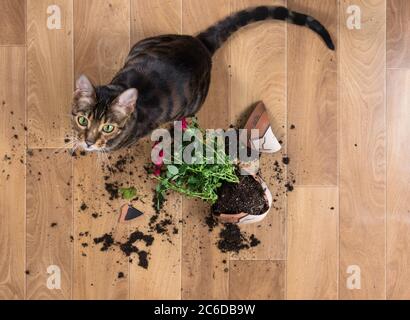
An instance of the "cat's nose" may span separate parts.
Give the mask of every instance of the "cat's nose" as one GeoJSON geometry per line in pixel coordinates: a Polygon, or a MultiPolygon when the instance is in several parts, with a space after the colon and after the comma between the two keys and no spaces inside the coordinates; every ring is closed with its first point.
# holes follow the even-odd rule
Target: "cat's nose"
{"type": "Polygon", "coordinates": [[[93,141],[87,140],[85,142],[87,146],[87,147],[91,147],[94,143],[93,141]]]}

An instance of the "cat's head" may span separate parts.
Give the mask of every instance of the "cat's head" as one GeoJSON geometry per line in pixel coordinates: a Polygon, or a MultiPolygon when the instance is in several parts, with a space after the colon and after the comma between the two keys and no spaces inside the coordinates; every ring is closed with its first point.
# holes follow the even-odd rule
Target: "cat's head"
{"type": "Polygon", "coordinates": [[[130,121],[133,117],[138,96],[137,89],[131,88],[119,94],[107,87],[99,87],[95,88],[86,76],[82,75],[76,80],[76,88],[73,96],[72,111],[72,120],[78,146],[82,147],[85,151],[107,151],[115,149],[120,145],[131,125],[130,121]]]}

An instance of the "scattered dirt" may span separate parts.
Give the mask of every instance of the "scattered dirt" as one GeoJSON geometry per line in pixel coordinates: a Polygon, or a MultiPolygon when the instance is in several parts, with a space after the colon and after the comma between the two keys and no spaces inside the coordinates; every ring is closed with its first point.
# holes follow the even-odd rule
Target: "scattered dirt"
{"type": "Polygon", "coordinates": [[[154,241],[154,237],[151,235],[147,235],[137,230],[130,234],[128,238],[125,242],[115,242],[111,233],[109,234],[105,234],[102,236],[94,239],[94,244],[102,244],[101,251],[108,251],[111,247],[115,246],[119,246],[120,250],[126,257],[130,257],[134,253],[138,255],[139,261],[138,265],[144,268],[148,268],[148,257],[149,253],[145,250],[141,250],[141,249],[137,247],[137,243],[145,242],[145,247],[148,247],[152,245],[154,241]]]}
{"type": "Polygon", "coordinates": [[[139,251],[138,253],[139,261],[138,265],[143,268],[146,269],[148,268],[148,253],[145,251],[139,251]]]}
{"type": "Polygon", "coordinates": [[[288,192],[292,192],[294,189],[294,187],[292,183],[291,182],[287,182],[285,185],[286,189],[288,192]]]}
{"type": "Polygon", "coordinates": [[[163,234],[167,232],[168,230],[167,226],[172,225],[172,220],[170,219],[165,219],[163,220],[162,220],[158,223],[155,226],[155,231],[159,234],[163,234]]]}
{"type": "MultiPolygon", "coordinates": [[[[182,221],[176,221],[172,214],[168,212],[166,207],[159,212],[155,212],[150,218],[147,229],[142,232],[137,229],[126,238],[119,241],[114,240],[113,231],[104,234],[94,239],[94,243],[102,251],[114,250],[118,249],[131,264],[136,259],[139,267],[149,268],[150,248],[157,237],[162,241],[168,241],[172,243],[173,235],[179,233],[178,226],[182,221]]],[[[90,213],[91,217],[96,218],[115,213],[116,207],[121,197],[119,189],[129,184],[126,175],[145,183],[149,180],[148,175],[140,174],[139,162],[129,155],[116,157],[109,154],[108,159],[102,165],[102,173],[103,185],[91,196],[85,196],[83,204],[87,206],[84,210],[88,208],[87,203],[92,203],[90,213]],[[95,207],[96,200],[103,200],[107,206],[106,212],[101,208],[95,207]],[[113,200],[117,200],[114,205],[113,200]]],[[[226,201],[218,206],[214,206],[214,212],[220,212],[223,207],[225,213],[235,213],[250,209],[252,214],[260,214],[267,209],[267,203],[264,198],[264,190],[254,179],[248,176],[240,177],[244,181],[244,188],[234,192],[226,192],[226,196],[220,196],[226,201]],[[227,212],[226,208],[228,203],[233,203],[231,210],[227,212]],[[247,200],[256,198],[263,201],[252,202],[247,200]]],[[[240,227],[234,224],[224,224],[218,227],[218,222],[214,214],[204,217],[205,225],[211,233],[217,228],[217,239],[215,245],[223,252],[232,252],[236,253],[259,245],[260,241],[255,235],[241,231],[240,227]]],[[[270,187],[278,185],[277,192],[273,196],[279,199],[289,191],[293,190],[294,179],[289,178],[291,176],[285,166],[290,162],[288,156],[281,160],[275,161],[273,168],[274,175],[268,178],[270,187]]],[[[82,236],[89,237],[89,233],[85,230],[82,236]]],[[[225,187],[227,189],[239,186],[238,185],[225,187]]],[[[84,247],[84,252],[91,249],[84,247]]],[[[118,278],[123,277],[119,271],[118,278]]],[[[84,190],[83,194],[89,194],[84,190]]],[[[143,198],[137,201],[143,202],[143,198]]],[[[222,261],[221,265],[225,266],[222,261]]]]}
{"type": "Polygon", "coordinates": [[[218,191],[218,200],[212,207],[213,214],[235,214],[244,212],[253,215],[259,215],[264,213],[269,207],[268,203],[264,195],[264,191],[261,185],[251,176],[240,176],[240,181],[238,184],[234,183],[224,183],[218,191]]]}
{"type": "Polygon", "coordinates": [[[110,195],[109,199],[111,200],[118,199],[119,197],[119,188],[118,183],[114,182],[116,183],[105,183],[105,189],[108,193],[110,195]]]}
{"type": "Polygon", "coordinates": [[[113,244],[114,246],[114,240],[111,233],[110,235],[107,233],[102,236],[97,238],[94,238],[94,242],[95,244],[99,244],[102,243],[101,251],[107,251],[113,244]]]}
{"type": "Polygon", "coordinates": [[[214,228],[218,225],[218,221],[212,212],[207,216],[206,215],[205,222],[208,227],[209,231],[212,232],[214,228]]]}
{"type": "Polygon", "coordinates": [[[219,239],[217,243],[217,246],[221,252],[232,252],[239,253],[239,251],[253,247],[254,247],[260,244],[260,242],[253,234],[249,236],[244,232],[241,231],[238,225],[234,224],[224,224],[223,228],[219,234],[219,239]]]}

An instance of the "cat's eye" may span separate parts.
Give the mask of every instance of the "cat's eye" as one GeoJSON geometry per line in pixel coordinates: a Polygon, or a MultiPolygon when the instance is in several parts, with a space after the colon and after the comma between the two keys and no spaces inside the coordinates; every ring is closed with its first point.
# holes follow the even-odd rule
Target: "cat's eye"
{"type": "Polygon", "coordinates": [[[88,119],[84,116],[79,116],[77,120],[79,124],[79,125],[84,127],[88,126],[88,119]]]}
{"type": "Polygon", "coordinates": [[[110,133],[113,132],[115,127],[113,125],[107,124],[108,125],[104,125],[102,129],[102,131],[106,133],[110,133]]]}

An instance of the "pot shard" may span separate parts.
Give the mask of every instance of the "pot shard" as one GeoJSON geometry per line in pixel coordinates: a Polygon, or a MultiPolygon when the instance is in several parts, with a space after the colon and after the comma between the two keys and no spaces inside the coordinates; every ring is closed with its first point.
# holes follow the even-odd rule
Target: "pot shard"
{"type": "Polygon", "coordinates": [[[264,102],[258,102],[255,107],[248,119],[244,128],[247,130],[245,135],[241,136],[242,142],[249,147],[257,150],[262,153],[273,153],[277,152],[281,150],[281,146],[278,140],[274,134],[269,120],[269,116],[266,109],[264,102]],[[251,137],[251,129],[255,129],[259,130],[259,134],[257,138],[253,139],[251,137]]]}

